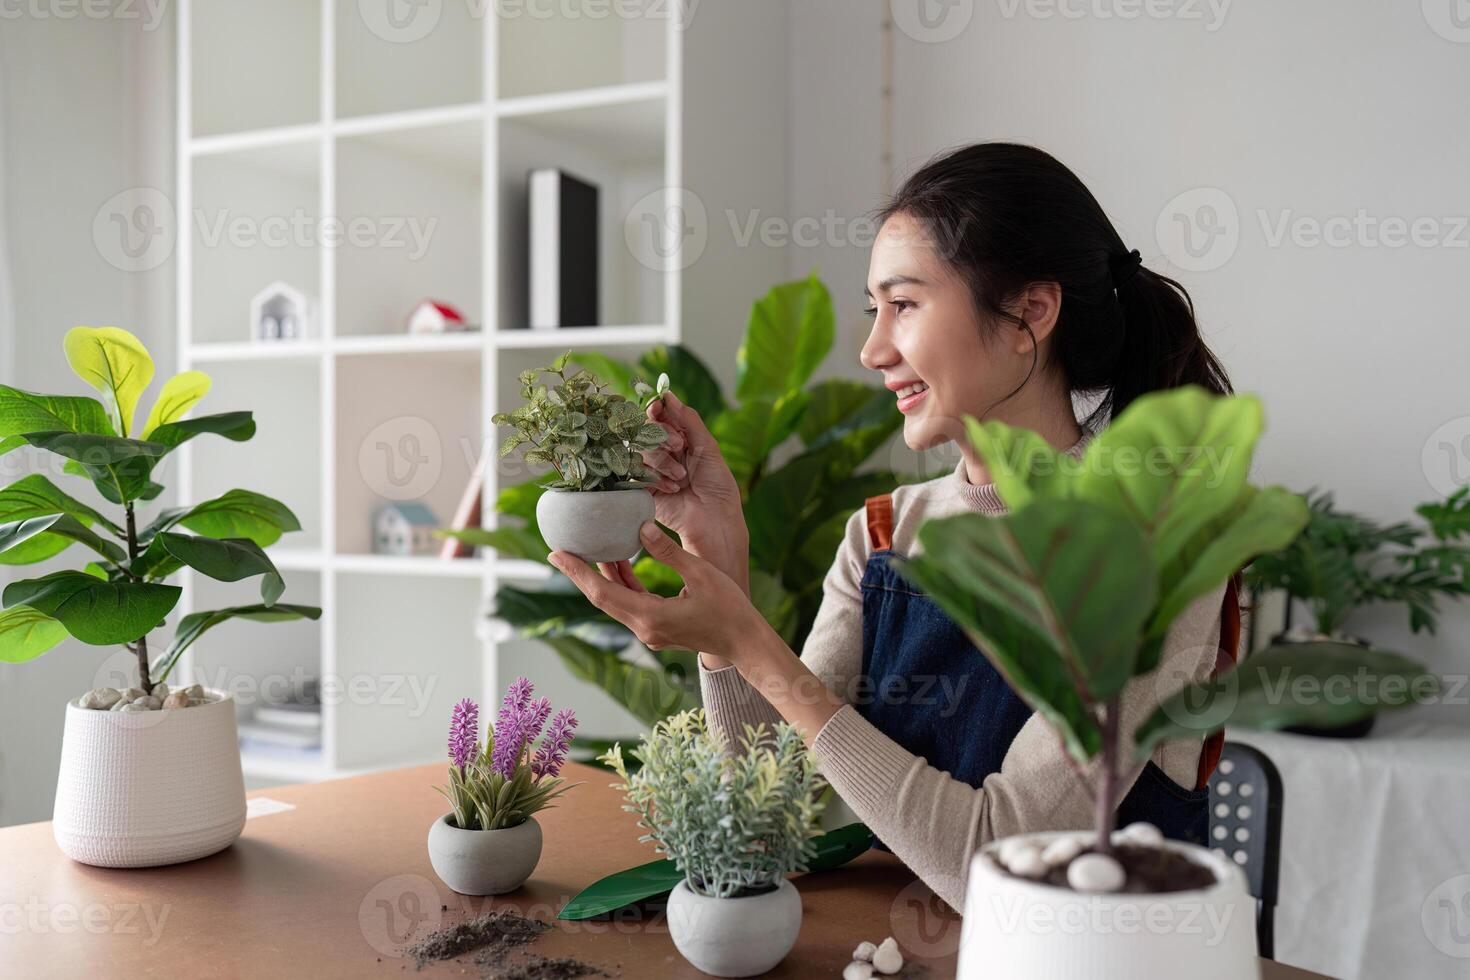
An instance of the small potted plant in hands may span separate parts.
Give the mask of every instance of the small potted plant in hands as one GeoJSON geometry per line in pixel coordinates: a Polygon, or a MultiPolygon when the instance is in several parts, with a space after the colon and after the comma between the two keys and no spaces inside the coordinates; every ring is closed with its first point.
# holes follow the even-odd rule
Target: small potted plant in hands
{"type": "Polygon", "coordinates": [[[620,775],[628,803],[623,808],[640,816],[639,825],[650,832],[639,839],[656,843],[656,850],[672,859],[684,877],[669,896],[668,917],[671,936],[680,953],[702,972],[721,977],[752,977],[774,968],[790,951],[799,933],[802,914],[800,896],[785,874],[805,870],[812,856],[823,781],[797,730],[782,722],[775,730],[747,727],[741,750],[730,754],[720,736],[710,732],[702,709],[688,710],[658,723],[634,753],[642,767],[630,774],[618,744],[599,759],[620,775]]]}
{"type": "Polygon", "coordinates": [[[903,575],[930,595],[989,657],[1019,695],[1054,728],[1094,795],[1097,828],[1090,834],[1033,834],[990,843],[975,856],[970,871],[959,977],[1081,975],[1100,980],[1176,975],[1184,963],[1194,980],[1229,980],[1256,975],[1252,906],[1240,871],[1229,859],[1192,844],[1163,840],[1157,828],[1141,823],[1113,832],[1124,787],[1162,740],[1199,739],[1227,725],[1271,729],[1305,721],[1337,723],[1413,702],[1436,688],[1434,679],[1400,656],[1349,644],[1319,643],[1272,648],[1201,684],[1159,668],[1164,639],[1175,618],[1195,601],[1214,594],[1251,558],[1286,546],[1307,522],[1302,498],[1279,488],[1258,489],[1247,483],[1251,454],[1261,429],[1261,406],[1251,397],[1217,398],[1195,387],[1141,397],[1093,440],[1079,462],[1058,453],[1036,434],[967,418],[968,433],[1011,511],[998,519],[969,514],[929,521],[918,531],[922,551],[899,565],[903,575]],[[1140,724],[1123,719],[1121,695],[1129,683],[1142,683],[1162,697],[1158,709],[1140,724]],[[1077,920],[1097,924],[1086,931],[1061,926],[1077,920]],[[1058,928],[1017,928],[1041,920],[1058,928]]]}
{"type": "MultiPolygon", "coordinates": [[[[520,376],[523,407],[493,416],[492,422],[515,428],[500,449],[502,457],[528,444],[523,456],[528,464],[551,464],[558,475],[537,502],[537,525],[550,548],[570,552],[590,562],[610,562],[631,559],[640,551],[639,528],[655,516],[654,502],[646,487],[657,482],[644,463],[639,451],[656,448],[668,438],[665,428],[646,419],[644,405],[604,389],[608,386],[584,369],[567,375],[570,351],[545,368],[525,372],[520,376]],[[543,375],[553,376],[550,384],[540,383],[543,375]]],[[[637,391],[641,399],[659,398],[668,387],[667,376],[660,378],[658,391],[640,381],[637,391]]]]}
{"type": "Polygon", "coordinates": [[[478,704],[463,698],[453,709],[448,745],[451,762],[448,786],[438,790],[450,801],[451,812],[436,820],[428,832],[428,850],[434,871],[455,891],[471,895],[496,895],[518,889],[536,868],[542,849],[541,827],[533,816],[570,788],[559,778],[577,723],[572,709],[562,709],[547,723],[552,707],[545,697],[532,701],[533,685],[520,677],[508,689],[493,727],[481,745],[478,738],[478,704]]]}
{"type": "Polygon", "coordinates": [[[136,686],[96,689],[68,703],[53,823],[54,836],[65,854],[83,863],[113,867],[155,866],[203,857],[232,844],[244,826],[246,810],[233,701],[225,692],[166,683],[184,652],[206,631],[230,619],[273,621],[319,617],[319,608],[279,603],[285,583],[262,548],[301,526],[289,508],[267,497],[239,489],[195,505],[164,509],[145,524],[138,510],[165,490],[154,479],[159,464],[175,447],[204,433],[244,442],[256,432],[251,412],[185,418],[210,389],[210,378],[199,372],[182,372],[165,383],[142,429],[134,429],[135,411],[154,374],[153,360],[138,339],[122,329],[76,327],[63,340],[72,369],[103,398],[43,395],[0,385],[0,455],[27,444],[65,458],[64,473],[89,479],[104,500],[122,509],[118,521],[65,493],[42,474],[29,475],[0,491],[0,564],[21,565],[52,559],[77,543],[94,553],[86,567],[11,583],[4,591],[0,625],[0,660],[16,663],[33,659],[70,637],[87,644],[125,647],[137,662],[136,686]],[[185,567],[225,583],[260,577],[260,603],[187,614],[179,620],[172,641],[155,659],[150,658],[150,635],[176,606],[182,590],[165,582],[185,567]]]}

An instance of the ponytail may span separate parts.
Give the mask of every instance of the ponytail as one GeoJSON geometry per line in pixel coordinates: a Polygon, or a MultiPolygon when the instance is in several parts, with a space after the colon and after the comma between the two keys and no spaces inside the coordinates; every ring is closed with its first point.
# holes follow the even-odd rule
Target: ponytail
{"type": "Polygon", "coordinates": [[[1095,429],[1147,392],[1195,384],[1221,395],[1232,391],[1226,372],[1201,337],[1190,296],[1180,283],[1142,267],[1140,253],[1128,250],[1093,195],[1069,168],[1034,146],[982,142],[935,159],[912,176],[880,213],[880,221],[902,212],[922,222],[946,262],[964,278],[988,328],[998,319],[1025,325],[1006,306],[1030,284],[1055,281],[1062,289],[1062,304],[1048,354],[1072,392],[1097,397],[1096,407],[1085,421],[1095,429]]]}

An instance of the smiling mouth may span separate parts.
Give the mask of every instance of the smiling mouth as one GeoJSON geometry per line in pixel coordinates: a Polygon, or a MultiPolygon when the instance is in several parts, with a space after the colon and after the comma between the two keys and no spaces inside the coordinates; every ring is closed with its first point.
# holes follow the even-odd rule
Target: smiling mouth
{"type": "Polygon", "coordinates": [[[907,413],[921,402],[929,390],[928,386],[920,381],[896,391],[898,409],[902,412],[907,413]]]}

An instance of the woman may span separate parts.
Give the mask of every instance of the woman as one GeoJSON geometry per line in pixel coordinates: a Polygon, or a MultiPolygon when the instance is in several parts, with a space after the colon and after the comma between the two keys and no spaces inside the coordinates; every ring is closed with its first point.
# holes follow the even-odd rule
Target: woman
{"type": "MultiPolygon", "coordinates": [[[[1140,266],[1083,183],[1058,161],[1034,147],[981,143],[939,158],[912,176],[885,210],[870,262],[867,309],[874,322],[860,360],[895,392],[906,444],[918,452],[955,439],[963,457],[954,474],[898,489],[853,514],[824,586],[824,599],[800,657],[791,651],[749,602],[746,529],[735,482],[702,419],[672,395],[649,406],[650,417],[670,432],[666,444],[647,458],[662,479],[655,489],[657,519],[680,535],[682,549],[649,522],[642,537],[650,554],[682,573],[687,589],[668,600],[645,592],[626,561],[594,570],[575,556],[558,552],[550,558],[599,607],[630,627],[649,646],[700,650],[700,683],[713,726],[736,740],[745,723],[788,721],[800,727],[835,790],[888,847],[954,908],[961,909],[970,854],[991,839],[1027,832],[1092,826],[1090,786],[1039,715],[1034,715],[955,625],[890,567],[888,556],[909,553],[924,520],[962,512],[1005,513],[982,461],[963,437],[966,414],[1034,430],[1059,449],[1080,454],[1093,428],[1148,391],[1193,383],[1226,394],[1229,380],[1200,337],[1190,301],[1181,286],[1140,266]],[[1079,424],[1073,398],[1091,398],[1097,407],[1079,424]]],[[[1119,821],[1149,820],[1173,837],[1200,839],[1207,819],[1200,743],[1161,746],[1131,777],[1119,821]]],[[[1137,725],[1164,695],[1214,670],[1222,629],[1222,594],[1204,598],[1175,622],[1157,675],[1134,682],[1124,694],[1124,728],[1137,725]]]]}

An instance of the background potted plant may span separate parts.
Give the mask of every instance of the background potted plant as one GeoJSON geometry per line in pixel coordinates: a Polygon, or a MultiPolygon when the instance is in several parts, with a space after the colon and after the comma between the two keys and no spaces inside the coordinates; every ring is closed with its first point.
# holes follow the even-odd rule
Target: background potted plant
{"type": "Polygon", "coordinates": [[[243,489],[192,506],[163,509],[144,525],[137,510],[165,491],[154,479],[158,466],[174,448],[203,433],[238,441],[251,439],[256,429],[249,411],[184,418],[211,388],[208,376],[186,371],[165,383],[144,425],[135,430],[135,410],[155,371],[150,354],[132,334],[117,328],[76,327],[65,335],[64,350],[74,372],[102,393],[102,402],[89,397],[40,395],[0,385],[0,454],[28,444],[64,458],[64,473],[89,479],[104,500],[123,509],[119,522],[57,488],[44,474],[29,475],[0,491],[0,563],[16,565],[46,561],[79,543],[94,553],[86,567],[14,582],[4,589],[0,626],[0,659],[13,663],[33,659],[70,637],[91,645],[125,647],[137,660],[137,685],[124,689],[98,688],[68,703],[53,828],[59,847],[74,860],[102,866],[141,867],[195,859],[229,846],[244,828],[245,804],[232,698],[196,685],[171,689],[166,682],[185,650],[209,629],[231,619],[271,621],[319,617],[320,609],[279,603],[285,583],[262,548],[300,526],[286,505],[243,489]],[[149,637],[175,607],[182,591],[165,581],[186,566],[223,582],[259,577],[261,602],[184,615],[162,655],[150,660],[149,637]]]}
{"type": "Polygon", "coordinates": [[[722,977],[752,977],[774,968],[791,950],[799,933],[802,914],[800,896],[785,874],[805,870],[813,855],[820,794],[825,785],[797,730],[783,723],[774,730],[748,727],[739,751],[729,752],[721,737],[709,731],[702,709],[692,709],[660,721],[632,754],[642,766],[632,773],[617,744],[600,759],[618,774],[628,801],[624,809],[637,814],[656,850],[672,859],[684,876],[669,896],[667,911],[671,936],[679,952],[700,971],[722,977]]]}
{"type": "MultiPolygon", "coordinates": [[[[1404,522],[1385,525],[1359,514],[1338,510],[1330,493],[1308,492],[1309,519],[1303,531],[1284,548],[1257,558],[1245,572],[1245,581],[1257,597],[1274,589],[1285,593],[1286,605],[1280,632],[1270,640],[1275,643],[1314,642],[1327,639],[1367,645],[1366,641],[1343,631],[1346,620],[1355,610],[1371,604],[1401,604],[1407,608],[1411,631],[1436,632],[1439,598],[1460,598],[1470,591],[1470,548],[1460,542],[1470,533],[1470,488],[1462,487],[1443,501],[1428,502],[1415,509],[1423,524],[1404,522]],[[1305,604],[1312,617],[1310,628],[1292,628],[1295,603],[1305,604]]],[[[1337,727],[1291,726],[1298,733],[1335,737],[1362,737],[1370,731],[1375,718],[1371,715],[1337,727]]]]}
{"type": "MultiPolygon", "coordinates": [[[[754,304],[739,354],[736,390],[728,397],[708,367],[692,352],[680,346],[659,346],[630,363],[586,351],[574,354],[571,361],[609,380],[610,390],[636,401],[638,378],[673,377],[681,400],[698,411],[717,439],[739,485],[750,538],[750,581],[753,601],[776,630],[798,650],[810,629],[821,601],[821,582],[843,537],[846,520],[868,497],[926,477],[872,467],[875,456],[903,424],[890,391],[847,379],[811,380],[833,346],[836,320],[829,292],[817,277],[777,285],[754,304]]],[[[543,587],[504,585],[496,592],[493,616],[526,636],[546,642],[574,675],[601,688],[646,726],[700,703],[694,651],[673,649],[650,651],[635,645],[631,632],[597,608],[547,565],[551,581],[543,587]]],[[[466,542],[495,548],[500,556],[545,563],[549,548],[537,527],[538,502],[543,494],[539,479],[505,488],[497,499],[500,528],[453,533],[466,542]]],[[[683,586],[676,572],[645,557],[634,562],[633,571],[652,593],[673,597],[683,586]]],[[[593,756],[612,744],[610,739],[577,739],[593,756]]]]}
{"type": "Polygon", "coordinates": [[[1197,980],[1227,980],[1256,974],[1252,905],[1238,867],[1199,846],[1163,840],[1155,828],[1138,825],[1113,833],[1124,773],[1144,762],[1161,739],[1197,739],[1227,724],[1268,729],[1304,721],[1339,722],[1408,703],[1434,689],[1434,679],[1400,656],[1337,642],[1272,648],[1208,683],[1187,685],[1130,732],[1119,714],[1124,686],[1152,673],[1155,690],[1174,690],[1171,679],[1155,674],[1169,625],[1192,602],[1215,591],[1253,557],[1288,545],[1308,520],[1306,504],[1282,488],[1257,489],[1247,482],[1252,451],[1261,430],[1261,406],[1249,397],[1216,398],[1195,387],[1140,398],[1094,439],[1079,462],[1057,452],[1034,433],[966,419],[968,433],[1011,511],[999,519],[970,514],[930,521],[919,530],[920,552],[899,565],[903,575],[928,592],[1004,673],[1012,687],[1053,727],[1095,791],[1096,827],[1092,834],[1036,834],[992,843],[977,853],[970,870],[960,977],[1081,975],[1104,980],[1175,974],[1183,962],[1197,980]],[[1039,912],[1055,924],[1081,909],[1090,914],[1088,930],[1016,928],[1039,912]],[[1321,697],[1322,683],[1356,675],[1363,681],[1346,697],[1321,697]],[[1124,921],[1141,922],[1166,919],[1168,928],[1124,929],[1124,921]],[[1302,680],[1316,683],[1317,697],[1298,696],[1302,680]],[[1217,923],[1218,929],[1183,927],[1195,921],[1217,923]]]}
{"type": "Polygon", "coordinates": [[[548,698],[532,699],[533,685],[523,677],[510,684],[495,722],[481,745],[478,733],[478,704],[465,698],[453,708],[448,744],[450,761],[448,786],[438,790],[451,804],[451,812],[433,822],[428,833],[428,850],[435,873],[458,893],[473,895],[496,895],[518,889],[536,868],[542,849],[542,831],[534,816],[570,788],[559,778],[577,723],[572,709],[561,709],[553,718],[548,698]]]}
{"type": "Polygon", "coordinates": [[[515,428],[500,449],[502,458],[527,444],[523,457],[528,464],[551,464],[558,475],[536,502],[536,524],[549,548],[571,552],[589,561],[619,561],[633,558],[640,550],[639,527],[654,517],[654,503],[645,487],[657,480],[650,477],[639,451],[656,448],[668,437],[665,429],[645,417],[644,399],[661,396],[668,386],[667,376],[661,378],[658,394],[641,381],[637,398],[605,390],[606,384],[584,369],[567,374],[570,351],[545,368],[521,373],[523,405],[510,413],[495,414],[493,423],[515,428]],[[540,383],[545,375],[551,375],[551,384],[540,383]]]}

